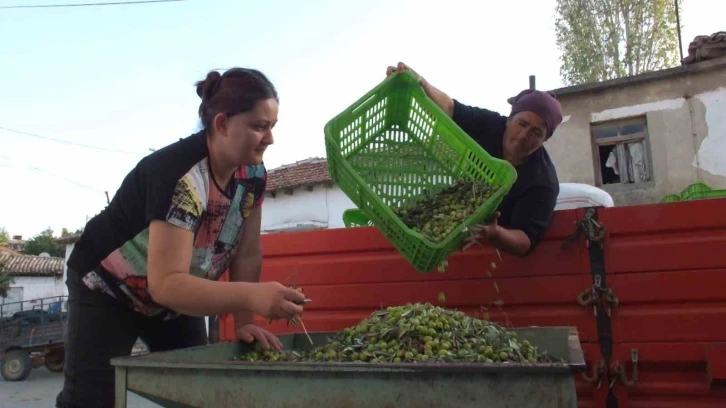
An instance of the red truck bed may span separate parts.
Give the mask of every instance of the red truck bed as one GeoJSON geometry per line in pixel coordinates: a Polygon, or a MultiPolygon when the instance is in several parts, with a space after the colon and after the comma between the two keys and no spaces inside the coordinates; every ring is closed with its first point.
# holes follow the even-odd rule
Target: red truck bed
{"type": "MultiPolygon", "coordinates": [[[[594,214],[608,232],[601,245],[589,242],[583,235],[568,248],[562,248],[563,241],[575,231],[576,223],[585,217],[586,209],[558,211],[548,232],[534,253],[521,259],[502,254],[501,262],[492,247],[475,248],[451,256],[447,272],[424,274],[414,271],[374,227],[324,230],[263,235],[264,265],[261,279],[302,286],[313,302],[307,305],[304,320],[308,331],[335,331],[355,324],[377,308],[410,302],[428,302],[439,304],[439,293],[444,293],[447,305],[506,325],[507,318],[513,326],[577,326],[590,373],[611,347],[610,374],[615,375],[616,362],[623,366],[627,381],[633,376],[632,349],[637,349],[637,380],[630,385],[617,378],[611,388],[620,408],[726,407],[726,199],[708,200],[598,209],[594,214]],[[577,297],[593,286],[593,268],[604,267],[604,288],[610,288],[617,301],[608,320],[606,304],[599,310],[600,330],[592,305],[582,306],[577,297]],[[498,264],[491,277],[486,276],[492,261],[498,264]]],[[[603,378],[600,387],[578,377],[579,407],[605,407],[610,384],[603,378]]],[[[221,316],[220,336],[223,341],[234,339],[232,316],[221,316]]],[[[267,328],[276,333],[301,330],[277,321],[267,328]]]]}

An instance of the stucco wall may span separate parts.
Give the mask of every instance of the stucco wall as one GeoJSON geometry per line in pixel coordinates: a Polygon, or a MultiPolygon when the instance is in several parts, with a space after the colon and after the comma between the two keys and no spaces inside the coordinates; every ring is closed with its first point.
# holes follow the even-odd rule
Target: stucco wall
{"type": "Polygon", "coordinates": [[[27,301],[41,298],[67,295],[67,291],[65,291],[65,285],[64,280],[60,277],[14,277],[14,282],[11,287],[23,287],[23,301],[27,301]]]}
{"type": "Polygon", "coordinates": [[[342,215],[345,210],[356,207],[337,186],[328,187],[323,185],[313,186],[312,192],[304,188],[295,188],[291,196],[280,191],[274,197],[268,194],[265,198],[262,214],[262,233],[307,229],[328,228],[344,228],[342,215]]]}
{"type": "Polygon", "coordinates": [[[546,147],[556,165],[561,182],[575,182],[595,184],[595,172],[590,130],[591,123],[636,116],[646,114],[653,174],[653,181],[642,186],[632,185],[605,185],[601,187],[612,195],[616,205],[624,205],[657,202],[666,195],[679,192],[692,183],[703,182],[714,188],[726,189],[726,65],[719,69],[637,84],[632,84],[591,92],[560,95],[565,117],[562,124],[551,139],[547,142],[546,147]]]}
{"type": "MultiPolygon", "coordinates": [[[[31,301],[36,299],[59,296],[67,296],[68,292],[65,283],[65,264],[63,276],[52,277],[40,276],[14,276],[14,283],[9,286],[12,288],[22,288],[22,291],[16,290],[12,299],[4,301],[6,303],[20,301],[31,301]]],[[[67,249],[66,254],[66,261],[69,253],[67,249]]]]}

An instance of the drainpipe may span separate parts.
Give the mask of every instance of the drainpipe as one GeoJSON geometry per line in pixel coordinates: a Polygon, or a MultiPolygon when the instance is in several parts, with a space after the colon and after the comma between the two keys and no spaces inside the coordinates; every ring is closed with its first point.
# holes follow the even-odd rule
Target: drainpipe
{"type": "Polygon", "coordinates": [[[211,344],[219,343],[220,339],[219,315],[208,316],[208,343],[211,344]]]}
{"type": "Polygon", "coordinates": [[[677,24],[677,31],[679,44],[679,48],[681,64],[682,65],[684,64],[683,60],[684,56],[683,55],[683,51],[681,35],[681,27],[679,13],[679,5],[678,0],[674,0],[675,4],[675,9],[677,24]]]}
{"type": "Polygon", "coordinates": [[[693,98],[689,93],[684,96],[688,104],[689,110],[689,118],[691,126],[692,138],[693,141],[694,155],[696,163],[696,182],[701,183],[701,172],[699,154],[698,136],[695,127],[695,121],[693,105],[693,98]]]}

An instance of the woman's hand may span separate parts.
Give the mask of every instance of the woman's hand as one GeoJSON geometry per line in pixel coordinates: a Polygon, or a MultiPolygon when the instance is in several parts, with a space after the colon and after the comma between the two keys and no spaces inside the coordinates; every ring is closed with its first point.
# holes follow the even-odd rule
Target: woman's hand
{"type": "Polygon", "coordinates": [[[306,297],[300,291],[284,286],[277,282],[262,282],[257,284],[249,300],[248,310],[249,310],[271,320],[282,319],[290,319],[303,314],[303,307],[297,303],[302,303],[306,297]]]}
{"type": "Polygon", "coordinates": [[[390,66],[387,67],[386,76],[392,75],[393,73],[409,71],[417,77],[420,84],[424,89],[428,94],[429,89],[428,88],[429,86],[426,80],[419,74],[404,63],[403,62],[399,62],[396,67],[390,66]]]}
{"type": "Polygon", "coordinates": [[[433,86],[419,74],[412,69],[403,62],[399,62],[396,67],[391,66],[387,67],[386,76],[392,75],[393,73],[409,71],[417,77],[419,82],[427,96],[443,110],[449,117],[453,117],[454,105],[453,99],[443,92],[433,86]]]}
{"type": "Polygon", "coordinates": [[[252,324],[246,324],[236,329],[237,338],[248,343],[251,343],[256,340],[261,344],[264,349],[269,349],[271,346],[279,351],[283,348],[282,344],[277,336],[256,325],[251,323],[252,324]]]}
{"type": "Polygon", "coordinates": [[[489,243],[493,243],[499,237],[500,233],[498,226],[498,218],[502,215],[498,210],[487,222],[481,225],[482,228],[478,237],[485,242],[489,243]]]}
{"type": "Polygon", "coordinates": [[[488,221],[473,228],[477,233],[468,237],[464,241],[464,245],[463,249],[465,250],[472,246],[472,245],[485,243],[492,244],[498,241],[500,233],[497,220],[500,216],[500,212],[497,211],[488,221]]]}
{"type": "Polygon", "coordinates": [[[477,226],[471,229],[477,233],[464,239],[465,244],[461,250],[465,250],[473,245],[485,242],[497,249],[516,256],[526,256],[530,249],[531,243],[530,238],[522,230],[512,229],[507,229],[498,225],[497,219],[502,215],[498,211],[485,223],[477,226]]]}

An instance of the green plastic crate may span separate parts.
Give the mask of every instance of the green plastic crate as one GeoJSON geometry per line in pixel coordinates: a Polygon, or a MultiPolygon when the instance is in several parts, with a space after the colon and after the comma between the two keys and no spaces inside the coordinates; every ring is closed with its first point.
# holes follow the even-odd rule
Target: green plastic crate
{"type": "Polygon", "coordinates": [[[365,213],[358,209],[349,209],[344,211],[343,216],[343,221],[345,226],[349,228],[352,227],[373,226],[373,224],[365,213]]]}
{"type": "Polygon", "coordinates": [[[506,161],[492,157],[426,96],[416,77],[409,72],[393,74],[325,125],[325,141],[329,171],[332,179],[418,272],[429,273],[460,246],[466,235],[465,228],[485,221],[491,217],[517,178],[516,169],[506,161]],[[426,191],[435,194],[458,180],[482,180],[500,189],[440,243],[431,242],[422,235],[406,227],[390,208],[416,200],[426,191]]]}
{"type": "Polygon", "coordinates": [[[661,202],[670,202],[685,201],[720,198],[726,198],[726,189],[722,190],[715,190],[703,183],[694,183],[685,188],[680,194],[672,194],[668,195],[661,200],[661,202]]]}
{"type": "Polygon", "coordinates": [[[676,194],[671,194],[666,196],[659,202],[663,203],[670,202],[676,202],[681,201],[681,199],[680,195],[676,194]]]}
{"type": "Polygon", "coordinates": [[[681,194],[681,199],[685,201],[692,200],[697,200],[715,198],[719,198],[726,197],[726,190],[714,190],[709,186],[703,183],[696,183],[687,187],[681,194]]]}

